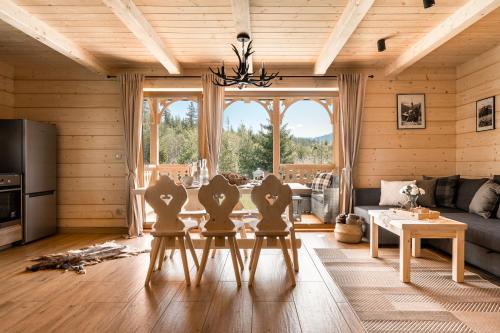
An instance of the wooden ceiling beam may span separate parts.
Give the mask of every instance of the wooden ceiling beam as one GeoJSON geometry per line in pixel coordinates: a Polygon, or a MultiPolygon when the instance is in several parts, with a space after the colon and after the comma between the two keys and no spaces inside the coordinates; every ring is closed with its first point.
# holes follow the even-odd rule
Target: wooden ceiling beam
{"type": "Polygon", "coordinates": [[[374,3],[374,0],[349,0],[349,1],[332,32],[329,36],[326,43],[323,47],[317,60],[316,61],[314,69],[314,74],[319,75],[324,75],[328,69],[356,29],[374,3]]]}
{"type": "MultiPolygon", "coordinates": [[[[236,34],[244,32],[248,34],[252,39],[251,28],[250,7],[249,0],[231,0],[232,11],[236,34]]],[[[253,56],[251,55],[248,60],[249,64],[249,71],[252,72],[253,70],[253,56]]]]}
{"type": "Polygon", "coordinates": [[[102,64],[89,52],[53,28],[43,21],[34,16],[10,0],[2,0],[0,8],[0,19],[10,25],[67,57],[96,73],[103,74],[108,73],[108,69],[102,64]]]}
{"type": "Polygon", "coordinates": [[[403,53],[392,63],[386,67],[385,72],[386,76],[397,75],[426,56],[439,47],[457,35],[488,14],[500,6],[500,0],[471,0],[463,6],[428,33],[424,37],[414,44],[403,53]]]}
{"type": "Polygon", "coordinates": [[[172,53],[167,47],[162,39],[156,32],[142,13],[137,7],[132,0],[102,0],[106,5],[111,8],[114,13],[123,23],[151,53],[167,70],[169,74],[181,74],[181,69],[180,65],[172,53]]]}

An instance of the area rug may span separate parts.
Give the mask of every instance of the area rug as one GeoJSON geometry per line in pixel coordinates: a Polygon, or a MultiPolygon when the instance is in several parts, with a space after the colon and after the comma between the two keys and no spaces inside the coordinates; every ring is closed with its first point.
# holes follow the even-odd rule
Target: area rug
{"type": "Polygon", "coordinates": [[[109,260],[133,256],[143,253],[149,252],[149,250],[141,250],[133,248],[123,244],[119,244],[113,241],[95,245],[75,250],[66,251],[68,252],[46,255],[31,259],[37,263],[26,268],[27,271],[35,272],[35,271],[51,269],[71,270],[82,275],[86,273],[85,267],[91,265],[97,264],[105,260],[109,260]]]}
{"type": "Polygon", "coordinates": [[[399,249],[379,249],[379,258],[371,258],[368,249],[314,249],[327,270],[357,314],[367,332],[434,332],[466,332],[487,333],[500,332],[500,288],[473,273],[466,271],[464,284],[456,283],[451,278],[451,262],[429,250],[422,250],[422,258],[412,258],[411,267],[411,283],[406,284],[399,281],[399,249]]]}

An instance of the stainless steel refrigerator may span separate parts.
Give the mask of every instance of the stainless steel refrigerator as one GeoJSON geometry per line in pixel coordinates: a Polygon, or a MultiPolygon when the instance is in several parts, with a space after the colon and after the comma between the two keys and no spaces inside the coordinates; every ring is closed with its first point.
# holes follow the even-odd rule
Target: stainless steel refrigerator
{"type": "Polygon", "coordinates": [[[27,120],[0,120],[0,173],[18,173],[23,175],[22,201],[23,241],[26,243],[54,234],[56,230],[56,130],[55,125],[27,120]]]}

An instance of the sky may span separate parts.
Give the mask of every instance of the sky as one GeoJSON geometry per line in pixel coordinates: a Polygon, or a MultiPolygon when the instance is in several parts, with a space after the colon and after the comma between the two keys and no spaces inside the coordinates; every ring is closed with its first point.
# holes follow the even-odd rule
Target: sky
{"type": "MultiPolygon", "coordinates": [[[[291,131],[295,137],[301,137],[312,138],[321,136],[332,133],[332,126],[329,116],[322,106],[316,102],[304,100],[296,102],[289,107],[285,114],[283,121],[291,131]]],[[[223,125],[226,129],[228,121],[235,130],[242,124],[257,132],[260,128],[260,124],[264,124],[269,122],[269,118],[267,113],[262,105],[254,101],[250,102],[236,101],[226,108],[224,115],[223,125]]],[[[178,117],[185,117],[187,108],[190,102],[188,101],[179,101],[172,104],[169,108],[173,116],[178,117]]]]}

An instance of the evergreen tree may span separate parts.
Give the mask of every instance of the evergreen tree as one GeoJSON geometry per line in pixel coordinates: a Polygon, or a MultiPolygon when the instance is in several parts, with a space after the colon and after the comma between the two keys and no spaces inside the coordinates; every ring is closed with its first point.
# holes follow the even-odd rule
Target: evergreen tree
{"type": "Polygon", "coordinates": [[[198,117],[198,113],[196,108],[193,102],[190,102],[188,106],[188,108],[186,116],[188,125],[192,128],[197,124],[198,117]]]}

